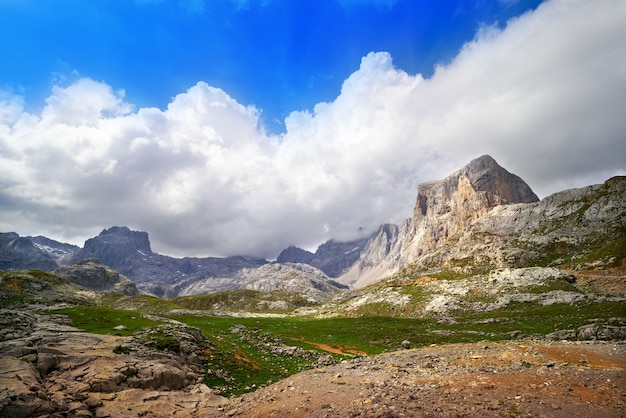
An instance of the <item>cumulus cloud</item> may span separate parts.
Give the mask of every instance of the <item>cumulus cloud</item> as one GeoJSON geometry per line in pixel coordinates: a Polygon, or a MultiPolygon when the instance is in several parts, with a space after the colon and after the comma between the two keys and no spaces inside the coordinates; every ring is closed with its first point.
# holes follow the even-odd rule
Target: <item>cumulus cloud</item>
{"type": "Polygon", "coordinates": [[[79,242],[114,224],[149,231],[154,250],[171,255],[215,255],[246,254],[273,258],[289,244],[312,246],[330,238],[348,239],[386,222],[397,222],[411,215],[418,183],[446,176],[479,155],[489,153],[506,168],[524,178],[539,195],[602,181],[612,175],[626,173],[625,111],[626,71],[626,6],[623,2],[554,0],[508,23],[504,29],[482,28],[451,63],[438,67],[430,79],[397,69],[386,51],[365,55],[358,70],[346,79],[336,100],[317,104],[312,111],[292,112],[285,121],[286,133],[271,136],[262,129],[257,108],[240,104],[221,89],[200,82],[174,98],[166,109],[135,108],[124,100],[124,92],[85,77],[68,86],[54,88],[40,113],[25,112],[22,98],[7,93],[0,96],[0,230],[39,235],[79,242]]]}

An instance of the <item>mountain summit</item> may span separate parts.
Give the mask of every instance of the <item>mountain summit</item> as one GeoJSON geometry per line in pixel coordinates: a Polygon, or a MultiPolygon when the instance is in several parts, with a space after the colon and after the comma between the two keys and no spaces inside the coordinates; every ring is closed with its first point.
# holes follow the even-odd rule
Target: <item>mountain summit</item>
{"type": "Polygon", "coordinates": [[[522,179],[503,168],[490,156],[484,155],[473,160],[461,169],[442,180],[426,182],[419,185],[413,216],[398,225],[382,225],[362,253],[359,261],[342,279],[348,283],[358,286],[374,281],[392,272],[425,254],[432,252],[446,243],[449,237],[459,233],[473,222],[487,214],[495,206],[519,203],[532,203],[540,200],[522,179]]]}

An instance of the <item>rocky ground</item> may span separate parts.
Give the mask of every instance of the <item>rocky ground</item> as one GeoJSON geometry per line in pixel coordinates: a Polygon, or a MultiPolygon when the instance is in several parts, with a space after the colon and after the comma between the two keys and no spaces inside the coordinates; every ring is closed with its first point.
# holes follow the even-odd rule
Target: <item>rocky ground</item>
{"type": "Polygon", "coordinates": [[[205,372],[204,350],[210,349],[210,343],[199,330],[181,325],[168,325],[146,329],[130,337],[92,334],[80,331],[67,325],[67,317],[60,315],[42,315],[30,312],[0,310],[0,417],[118,417],[139,416],[153,410],[161,416],[169,416],[179,405],[201,407],[224,403],[225,399],[212,393],[210,389],[201,383],[205,372]]]}
{"type": "Polygon", "coordinates": [[[88,334],[67,326],[63,316],[43,316],[32,313],[3,311],[0,350],[0,417],[171,417],[409,417],[413,416],[470,417],[488,416],[577,417],[626,417],[626,345],[622,342],[559,342],[525,341],[438,346],[405,350],[373,357],[360,357],[338,364],[309,370],[240,397],[228,399],[218,395],[202,383],[202,351],[211,349],[211,343],[192,328],[181,325],[169,325],[128,337],[88,334]]]}
{"type": "Polygon", "coordinates": [[[227,405],[209,409],[201,416],[216,417],[226,416],[247,417],[513,417],[626,417],[626,345],[611,343],[551,343],[522,341],[518,342],[440,346],[392,353],[370,358],[360,358],[341,364],[300,373],[266,388],[233,400],[227,405]]]}

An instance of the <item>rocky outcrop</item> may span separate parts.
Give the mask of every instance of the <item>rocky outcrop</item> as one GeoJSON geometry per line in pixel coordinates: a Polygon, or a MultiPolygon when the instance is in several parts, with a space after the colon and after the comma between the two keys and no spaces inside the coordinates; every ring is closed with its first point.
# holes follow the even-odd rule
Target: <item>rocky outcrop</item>
{"type": "Polygon", "coordinates": [[[499,166],[492,157],[485,155],[472,161],[465,167],[442,180],[419,184],[413,217],[398,225],[383,225],[367,244],[358,262],[342,279],[358,287],[380,278],[443,246],[449,238],[458,234],[478,219],[485,216],[493,207],[518,203],[530,203],[538,201],[537,197],[523,180],[499,166]],[[374,269],[375,275],[367,274],[374,269]]]}
{"type": "Polygon", "coordinates": [[[294,246],[291,246],[281,252],[277,259],[278,263],[301,263],[308,264],[321,270],[328,276],[335,278],[340,276],[347,272],[359,259],[363,250],[368,242],[369,237],[364,237],[359,239],[346,242],[340,242],[332,239],[320,245],[314,254],[310,252],[294,246]]]}
{"type": "Polygon", "coordinates": [[[54,274],[36,270],[28,271],[12,271],[0,272],[0,308],[11,308],[18,309],[27,306],[45,306],[59,304],[86,305],[94,304],[97,297],[97,292],[80,288],[70,283],[65,279],[54,274]]]}
{"type": "Polygon", "coordinates": [[[468,273],[494,268],[537,266],[554,266],[578,270],[605,268],[622,268],[625,258],[624,249],[626,245],[626,177],[614,177],[603,184],[568,190],[551,195],[539,202],[495,207],[484,216],[478,219],[456,236],[455,240],[431,253],[415,259],[411,269],[425,271],[437,267],[468,273]]]}
{"type": "Polygon", "coordinates": [[[134,282],[112,269],[105,266],[97,259],[87,259],[77,263],[64,266],[57,268],[54,273],[66,279],[70,282],[82,288],[93,290],[103,293],[119,293],[130,296],[138,294],[137,288],[134,282]]]}
{"type": "Polygon", "coordinates": [[[205,349],[211,349],[211,343],[198,329],[178,324],[149,328],[131,337],[88,334],[67,326],[67,318],[61,315],[44,315],[0,309],[0,416],[25,417],[59,414],[58,416],[126,416],[134,409],[153,409],[159,405],[163,416],[185,411],[185,404],[209,406],[227,402],[201,383],[206,367],[205,349]],[[177,406],[172,403],[159,404],[156,400],[165,400],[172,391],[176,391],[177,406]],[[133,402],[140,397],[145,403],[137,405],[133,402]]]}
{"type": "Polygon", "coordinates": [[[113,227],[104,230],[97,236],[86,241],[83,249],[72,256],[72,263],[91,258],[97,258],[105,265],[114,269],[135,282],[140,290],[161,297],[173,297],[178,295],[179,291],[200,280],[213,279],[217,282],[224,281],[229,283],[240,269],[258,267],[268,263],[263,259],[239,256],[221,258],[215,257],[198,258],[192,257],[187,257],[179,259],[152,252],[147,232],[133,231],[126,227],[113,227]]]}
{"type": "Polygon", "coordinates": [[[11,232],[7,233],[0,233],[0,270],[13,270],[36,269],[47,271],[52,271],[57,267],[57,263],[47,252],[36,246],[29,237],[21,237],[16,233],[11,232]]]}
{"type": "Polygon", "coordinates": [[[271,263],[260,267],[242,269],[232,278],[223,279],[213,278],[197,281],[180,291],[180,295],[190,295],[237,289],[246,289],[264,292],[269,292],[277,290],[289,292],[298,292],[311,302],[320,302],[326,300],[340,292],[347,290],[347,286],[331,279],[318,269],[305,264],[283,263],[271,263]]]}
{"type": "Polygon", "coordinates": [[[27,237],[32,241],[35,246],[44,251],[52,257],[58,265],[64,265],[69,263],[73,255],[81,249],[78,246],[66,243],[62,243],[43,236],[35,236],[33,237],[27,237]]]}

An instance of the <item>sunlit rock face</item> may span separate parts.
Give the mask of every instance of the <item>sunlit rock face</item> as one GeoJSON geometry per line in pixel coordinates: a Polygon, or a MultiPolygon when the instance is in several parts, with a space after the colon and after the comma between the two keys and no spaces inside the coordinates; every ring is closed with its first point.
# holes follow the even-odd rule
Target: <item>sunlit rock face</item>
{"type": "Polygon", "coordinates": [[[399,225],[383,225],[369,243],[361,258],[358,266],[353,269],[350,281],[356,284],[368,269],[377,268],[378,275],[393,271],[415,260],[421,256],[432,252],[444,245],[450,237],[456,235],[497,206],[519,203],[532,203],[540,200],[522,179],[499,166],[492,157],[486,155],[473,160],[466,166],[442,180],[423,183],[418,186],[418,193],[413,216],[399,225]],[[361,271],[355,273],[356,268],[361,271]]]}

